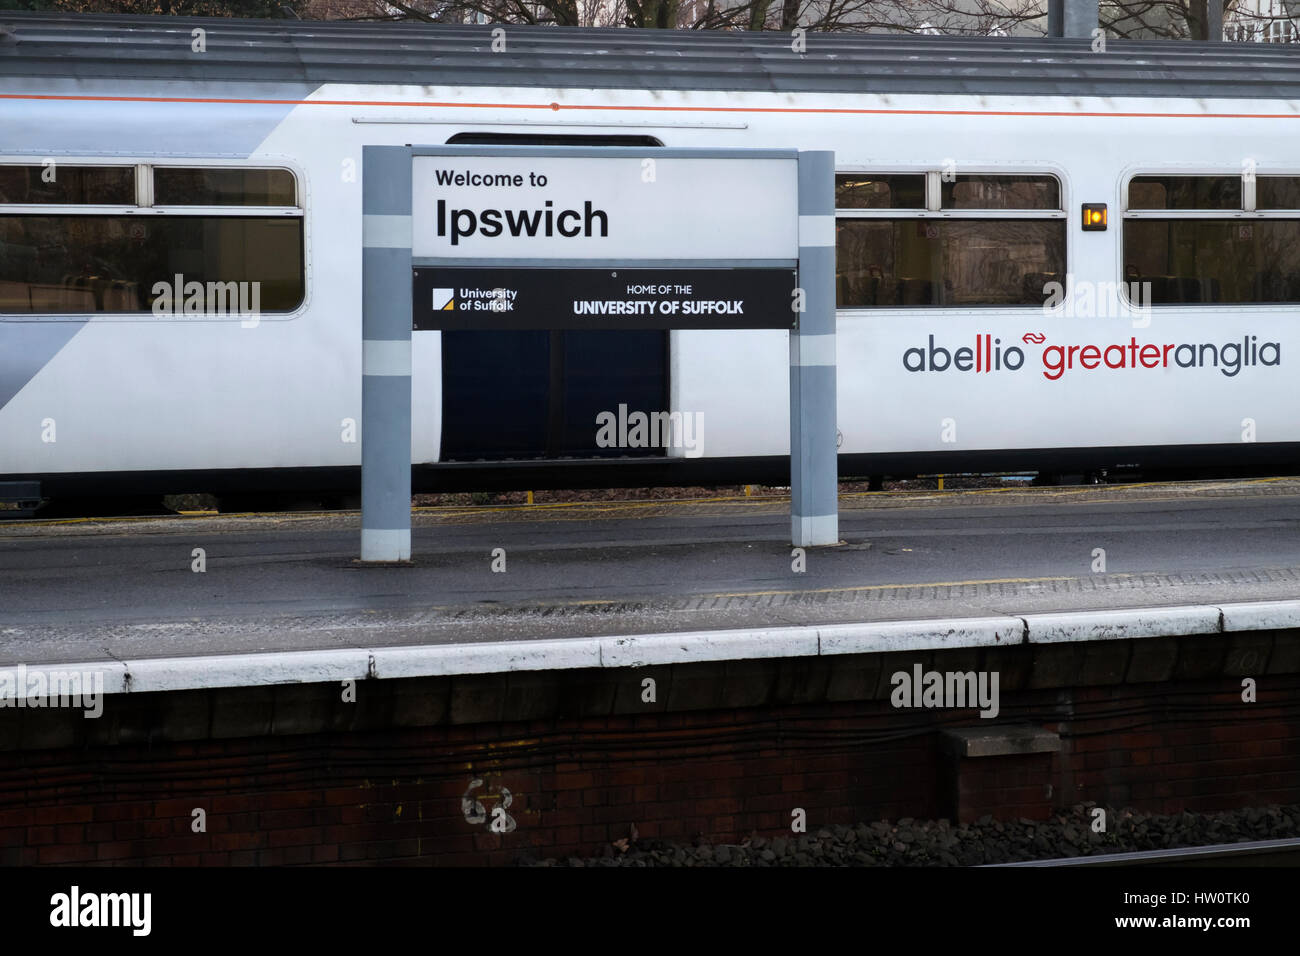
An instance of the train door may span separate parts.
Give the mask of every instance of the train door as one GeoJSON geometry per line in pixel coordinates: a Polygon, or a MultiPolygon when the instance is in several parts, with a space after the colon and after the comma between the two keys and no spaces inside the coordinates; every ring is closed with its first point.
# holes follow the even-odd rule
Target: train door
{"type": "Polygon", "coordinates": [[[618,414],[619,406],[648,412],[668,409],[668,332],[656,330],[561,331],[446,331],[442,333],[443,430],[441,458],[445,461],[606,457],[633,454],[663,455],[663,448],[630,449],[597,446],[597,415],[606,411],[618,414]]]}
{"type": "MultiPolygon", "coordinates": [[[[661,411],[669,408],[669,332],[659,330],[442,331],[442,461],[617,457],[623,455],[664,455],[664,448],[633,449],[598,446],[597,416],[604,411],[617,415],[621,404],[631,411],[661,411]]],[[[663,146],[656,138],[641,136],[544,136],[509,134],[457,134],[448,144],[663,146]]]]}

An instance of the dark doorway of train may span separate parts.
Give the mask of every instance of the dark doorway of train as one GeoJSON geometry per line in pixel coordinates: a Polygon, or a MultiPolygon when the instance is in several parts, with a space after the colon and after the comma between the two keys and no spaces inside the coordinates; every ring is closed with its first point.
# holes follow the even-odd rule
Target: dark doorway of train
{"type": "MultiPolygon", "coordinates": [[[[622,183],[590,186],[612,167],[570,165],[569,161],[628,160],[648,150],[567,147],[363,146],[362,260],[362,561],[401,562],[410,560],[411,416],[411,344],[413,331],[541,333],[590,333],[722,328],[789,328],[790,332],[791,541],[797,546],[834,544],[838,538],[836,479],[834,255],[834,156],[828,151],[753,149],[655,149],[651,166],[662,157],[698,173],[713,160],[729,161],[657,195],[651,204],[621,208],[622,183]],[[600,239],[575,255],[556,255],[556,247],[520,243],[540,235],[531,228],[517,229],[514,216],[541,215],[540,210],[506,210],[511,242],[491,246],[509,254],[499,258],[484,252],[483,241],[454,249],[460,239],[501,235],[501,209],[467,207],[460,186],[511,186],[509,173],[466,172],[454,181],[449,165],[479,160],[483,169],[500,169],[499,156],[532,162],[545,157],[555,178],[569,181],[569,191],[556,191],[554,234],[550,199],[546,201],[545,236],[574,237],[585,209],[585,239],[600,239]],[[733,260],[689,248],[679,257],[671,236],[680,219],[695,219],[693,235],[706,234],[713,225],[699,210],[750,174],[769,185],[755,197],[728,196],[731,216],[742,225],[729,240],[746,258],[733,260]],[[622,236],[609,244],[605,205],[617,210],[622,236]],[[648,236],[657,255],[639,259],[628,242],[648,236]],[[599,208],[573,200],[574,188],[604,195],[599,208]],[[763,210],[758,221],[737,210],[763,210]]],[[[548,453],[564,446],[555,440],[554,403],[548,402],[548,453]]],[[[590,338],[586,358],[599,360],[590,338]]],[[[665,395],[652,387],[650,401],[665,395]]]]}
{"type": "Polygon", "coordinates": [[[623,457],[664,457],[667,446],[631,450],[600,445],[591,423],[602,410],[618,407],[619,402],[635,409],[664,409],[669,401],[669,332],[661,330],[458,330],[442,332],[440,354],[442,375],[440,460],[452,462],[492,462],[574,460],[623,457]]]}

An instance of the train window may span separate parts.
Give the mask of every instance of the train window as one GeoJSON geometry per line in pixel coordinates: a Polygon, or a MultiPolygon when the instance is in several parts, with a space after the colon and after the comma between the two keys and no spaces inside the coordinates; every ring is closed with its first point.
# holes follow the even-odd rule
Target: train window
{"type": "Polygon", "coordinates": [[[837,224],[838,302],[839,307],[1041,305],[1047,297],[1042,287],[1064,273],[1065,226],[1062,220],[872,220],[842,220],[837,224]],[[858,268],[845,268],[850,262],[858,268]]]}
{"type": "Polygon", "coordinates": [[[1211,210],[1235,210],[1243,208],[1242,176],[1194,176],[1172,175],[1168,176],[1138,176],[1130,180],[1128,209],[1137,210],[1184,209],[1211,210]]]}
{"type": "Polygon", "coordinates": [[[1045,209],[1056,210],[1061,209],[1059,183],[1054,176],[978,175],[958,175],[947,181],[941,180],[941,208],[966,209],[1045,209]]]}
{"type": "Polygon", "coordinates": [[[1125,282],[1149,283],[1149,300],[1153,305],[1193,303],[1254,304],[1300,302],[1300,220],[1268,219],[1150,219],[1129,219],[1124,224],[1125,282]]]}
{"type": "Polygon", "coordinates": [[[296,204],[293,174],[286,169],[196,168],[158,166],[153,169],[154,204],[160,206],[186,205],[215,206],[233,205],[267,207],[290,207],[296,204]]]}
{"type": "Polygon", "coordinates": [[[0,204],[57,204],[130,206],[136,203],[135,166],[73,166],[51,162],[41,165],[0,165],[0,204]]]}
{"type": "Polygon", "coordinates": [[[0,193],[8,204],[17,193],[32,205],[41,194],[40,209],[8,210],[0,204],[0,314],[151,313],[234,316],[250,312],[292,312],[305,298],[304,223],[292,172],[282,169],[265,169],[127,166],[117,167],[60,167],[55,177],[61,191],[49,192],[40,176],[42,166],[0,166],[0,193]],[[187,205],[209,207],[185,216],[173,208],[187,205]],[[169,212],[152,209],[148,196],[152,184],[155,205],[173,207],[169,212]],[[108,195],[127,210],[94,208],[109,204],[108,195]],[[144,195],[136,196],[137,181],[144,195]],[[202,302],[194,290],[203,290],[202,302]]]}
{"type": "Polygon", "coordinates": [[[890,208],[925,209],[925,176],[921,174],[910,175],[837,175],[835,187],[836,207],[846,209],[886,209],[890,208]]]}
{"type": "Polygon", "coordinates": [[[1255,208],[1273,210],[1300,209],[1300,177],[1283,177],[1261,176],[1256,179],[1257,196],[1255,208]]]}
{"type": "MultiPolygon", "coordinates": [[[[166,286],[167,302],[175,301],[174,282],[178,274],[184,283],[249,283],[241,303],[246,311],[254,302],[261,311],[292,311],[303,299],[302,218],[292,217],[29,215],[0,215],[0,313],[33,313],[148,312],[154,308],[156,288],[166,286]]],[[[238,310],[233,302],[221,310],[232,313],[238,310]]]]}
{"type": "Polygon", "coordinates": [[[1124,288],[1142,288],[1144,300],[1153,305],[1218,304],[1271,304],[1300,302],[1300,177],[1256,176],[1244,171],[1232,175],[1198,176],[1152,175],[1133,177],[1128,186],[1128,206],[1123,226],[1124,288]],[[1295,218],[1279,218],[1278,211],[1297,210],[1295,218]]]}
{"type": "Polygon", "coordinates": [[[920,174],[845,174],[837,176],[837,306],[841,308],[952,307],[1042,305],[1048,297],[1045,287],[1053,281],[1064,281],[1067,226],[1059,181],[1052,175],[963,175],[947,182],[938,170],[920,174]]]}

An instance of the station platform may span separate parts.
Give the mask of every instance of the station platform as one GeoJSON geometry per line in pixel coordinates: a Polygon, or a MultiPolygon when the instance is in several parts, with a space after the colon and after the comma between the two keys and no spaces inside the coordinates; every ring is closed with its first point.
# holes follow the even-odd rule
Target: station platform
{"type": "Polygon", "coordinates": [[[527,857],[593,856],[640,839],[738,844],[752,835],[789,835],[793,811],[806,812],[809,830],[876,819],[1043,819],[1087,805],[1103,808],[1172,814],[1300,803],[1300,565],[1296,545],[1300,479],[1191,484],[845,495],[840,504],[843,545],[807,550],[805,571],[792,570],[787,501],[776,499],[431,509],[416,513],[411,566],[359,565],[359,514],[292,514],[0,523],[0,754],[0,863],[503,865],[527,857]],[[193,808],[208,809],[211,833],[191,830],[193,808]],[[493,572],[493,550],[504,549],[505,572],[493,572]]]}
{"type": "Polygon", "coordinates": [[[805,571],[794,571],[786,498],[752,498],[417,509],[413,517],[413,562],[408,566],[361,566],[358,513],[217,515],[5,522],[0,528],[0,666],[111,662],[136,672],[135,690],[148,662],[209,659],[183,681],[175,664],[161,668],[155,689],[313,679],[310,675],[374,671],[377,649],[407,675],[599,665],[635,637],[641,659],[656,645],[661,659],[714,660],[803,654],[838,635],[859,651],[932,648],[1042,639],[1081,639],[1107,627],[1154,636],[1296,625],[1288,603],[1300,595],[1300,478],[1191,483],[843,495],[840,546],[807,550],[805,571]],[[195,572],[195,549],[203,549],[205,571],[195,572]],[[1239,608],[1225,626],[1223,605],[1239,608]]]}

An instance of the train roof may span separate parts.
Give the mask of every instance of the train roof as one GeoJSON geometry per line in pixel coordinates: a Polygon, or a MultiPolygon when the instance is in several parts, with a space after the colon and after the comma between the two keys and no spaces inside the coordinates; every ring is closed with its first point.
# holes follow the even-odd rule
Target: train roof
{"type": "Polygon", "coordinates": [[[794,53],[787,33],[508,26],[506,52],[491,53],[492,26],[392,23],[24,13],[0,11],[0,76],[101,81],[133,80],[310,84],[367,84],[775,92],[1105,96],[1300,99],[1300,46],[1285,44],[1109,40],[1104,53],[1092,52],[1090,40],[847,33],[809,34],[806,54],[794,53]],[[206,29],[206,53],[191,52],[191,30],[206,29]]]}

